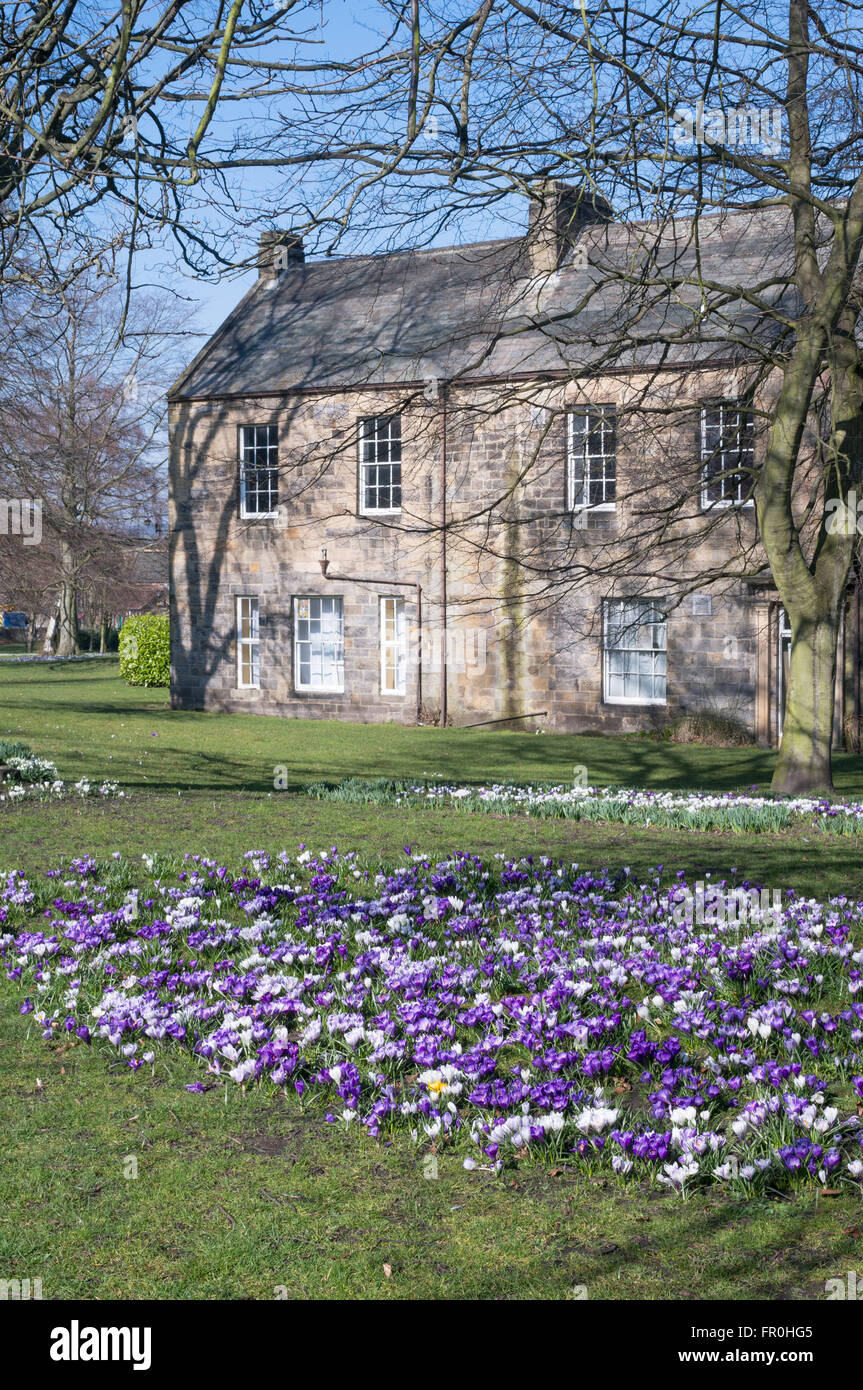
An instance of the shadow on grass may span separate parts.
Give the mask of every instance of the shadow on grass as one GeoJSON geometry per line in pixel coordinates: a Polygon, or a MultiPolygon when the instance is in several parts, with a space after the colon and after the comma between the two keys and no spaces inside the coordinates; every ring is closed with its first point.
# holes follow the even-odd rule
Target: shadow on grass
{"type": "Polygon", "coordinates": [[[600,1200],[588,1189],[577,1194],[582,1219],[601,1215],[602,1207],[610,1203],[615,1209],[615,1221],[606,1224],[620,1231],[620,1244],[599,1242],[596,1249],[566,1245],[552,1261],[556,1266],[566,1259],[574,1285],[581,1283],[601,1297],[615,1297],[609,1290],[616,1281],[629,1290],[624,1296],[687,1301],[709,1299],[824,1300],[826,1278],[845,1271],[842,1262],[855,1256],[854,1239],[844,1231],[857,1205],[845,1197],[830,1211],[819,1210],[816,1199],[803,1193],[745,1200],[716,1188],[697,1190],[686,1200],[642,1185],[635,1191],[622,1187],[600,1200]]]}
{"type": "MultiPolygon", "coordinates": [[[[584,768],[589,785],[620,785],[677,791],[769,789],[776,752],[758,747],[726,748],[668,743],[633,737],[518,732],[498,729],[421,728],[395,724],[369,724],[171,709],[165,689],[126,687],[118,678],[115,658],[91,662],[12,667],[2,672],[0,693],[3,721],[42,755],[52,757],[67,775],[70,754],[90,761],[71,764],[92,776],[119,775],[128,787],[152,786],[156,776],[164,790],[270,789],[276,766],[286,766],[291,784],[350,777],[412,778],[478,785],[495,781],[571,784],[576,769],[584,768]],[[135,742],[154,729],[161,737],[149,744],[146,778],[137,774],[135,742]],[[111,767],[103,764],[111,733],[119,733],[118,723],[124,726],[111,767]]],[[[863,796],[863,757],[837,754],[834,763],[839,794],[863,796]]]]}
{"type": "Polygon", "coordinates": [[[593,870],[629,868],[637,881],[662,865],[666,883],[680,870],[691,880],[731,881],[775,890],[792,888],[800,895],[822,899],[843,893],[863,899],[863,855],[857,841],[815,832],[811,838],[794,833],[762,835],[686,831],[560,820],[539,821],[523,816],[501,816],[310,800],[301,794],[227,791],[218,786],[209,791],[197,787],[180,795],[150,788],[137,791],[126,800],[72,800],[52,804],[24,803],[0,809],[0,823],[7,863],[36,874],[88,851],[103,859],[117,849],[132,858],[144,853],[202,853],[236,865],[250,848],[293,854],[301,843],[356,851],[372,861],[400,862],[404,844],[443,859],[459,849],[483,856],[543,854],[593,870]]]}

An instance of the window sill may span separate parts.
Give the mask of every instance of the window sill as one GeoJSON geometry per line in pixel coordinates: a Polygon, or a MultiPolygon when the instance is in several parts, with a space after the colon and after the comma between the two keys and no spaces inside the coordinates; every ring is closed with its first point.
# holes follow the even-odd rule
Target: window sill
{"type": "Polygon", "coordinates": [[[710,501],[705,499],[702,494],[700,510],[704,512],[715,510],[747,510],[754,509],[755,504],[753,499],[740,502],[732,501],[710,501]]]}
{"type": "Polygon", "coordinates": [[[618,706],[647,707],[663,707],[667,706],[667,699],[652,699],[648,698],[640,699],[636,697],[613,697],[603,696],[603,703],[618,706]]]}
{"type": "Polygon", "coordinates": [[[242,510],[240,512],[240,520],[246,521],[247,520],[280,520],[280,512],[254,512],[250,513],[242,510]]]}
{"type": "Polygon", "coordinates": [[[359,509],[358,516],[366,518],[372,518],[384,516],[400,516],[403,508],[380,509],[359,509]]]}

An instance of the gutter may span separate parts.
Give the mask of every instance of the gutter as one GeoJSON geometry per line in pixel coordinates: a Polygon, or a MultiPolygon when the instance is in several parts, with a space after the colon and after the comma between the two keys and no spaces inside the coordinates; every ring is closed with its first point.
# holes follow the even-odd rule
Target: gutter
{"type": "MultiPolygon", "coordinates": [[[[721,370],[748,365],[739,359],[729,357],[686,362],[644,363],[619,365],[607,364],[599,371],[590,363],[574,363],[571,369],[528,370],[486,375],[470,374],[450,379],[450,385],[462,387],[477,387],[518,383],[569,382],[598,379],[604,376],[624,376],[640,373],[680,372],[687,370],[721,370]]],[[[172,388],[167,398],[173,403],[242,402],[253,400],[344,395],[374,391],[396,392],[407,391],[423,395],[428,383],[428,377],[364,381],[347,383],[331,382],[320,387],[301,384],[273,389],[250,387],[237,392],[181,393],[172,388]]],[[[189,374],[191,367],[178,378],[178,384],[189,374]]]]}

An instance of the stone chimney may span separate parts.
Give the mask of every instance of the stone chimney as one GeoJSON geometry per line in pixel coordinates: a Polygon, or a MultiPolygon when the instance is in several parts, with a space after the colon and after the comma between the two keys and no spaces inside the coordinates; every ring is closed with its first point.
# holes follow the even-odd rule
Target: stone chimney
{"type": "Polygon", "coordinates": [[[258,279],[274,280],[289,269],[304,264],[305,259],[303,240],[288,231],[275,229],[262,232],[260,236],[258,259],[258,279]]]}
{"type": "Polygon", "coordinates": [[[561,264],[569,248],[573,246],[586,226],[611,221],[613,216],[611,207],[603,196],[587,188],[568,185],[558,180],[541,180],[533,183],[527,237],[527,245],[531,275],[552,274],[561,264]]]}

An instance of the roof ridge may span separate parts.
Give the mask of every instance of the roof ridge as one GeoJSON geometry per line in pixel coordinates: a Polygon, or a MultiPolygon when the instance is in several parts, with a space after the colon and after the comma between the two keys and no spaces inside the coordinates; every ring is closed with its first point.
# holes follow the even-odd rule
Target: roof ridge
{"type": "MultiPolygon", "coordinates": [[[[527,231],[508,237],[488,238],[478,241],[451,243],[446,245],[366,252],[339,257],[325,257],[319,260],[311,259],[304,263],[303,269],[311,269],[321,266],[368,262],[407,256],[420,256],[471,250],[487,247],[491,248],[526,241],[527,231]]],[[[787,213],[787,208],[779,205],[774,207],[751,207],[728,208],[720,207],[707,211],[678,214],[664,219],[652,217],[627,219],[617,218],[607,222],[587,224],[581,229],[583,233],[600,230],[622,231],[629,228],[649,227],[666,228],[679,224],[692,222],[696,218],[703,219],[723,218],[728,219],[744,216],[760,216],[787,213]]]]}
{"type": "Polygon", "coordinates": [[[511,237],[491,238],[480,241],[449,244],[445,246],[406,248],[398,250],[370,252],[340,257],[325,257],[319,260],[306,260],[301,268],[306,270],[331,265],[342,265],[375,261],[400,257],[431,255],[472,250],[486,247],[490,248],[498,247],[526,240],[523,233],[511,237]]]}

